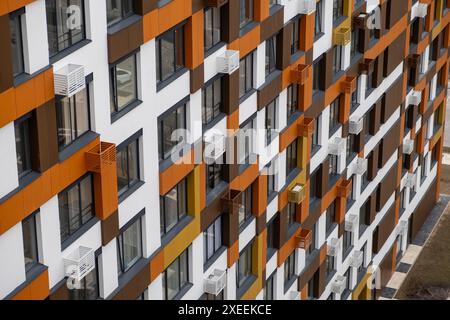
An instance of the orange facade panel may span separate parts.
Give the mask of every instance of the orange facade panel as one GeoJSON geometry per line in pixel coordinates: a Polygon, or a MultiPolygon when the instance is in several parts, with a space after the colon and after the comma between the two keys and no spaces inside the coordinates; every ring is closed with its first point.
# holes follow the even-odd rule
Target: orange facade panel
{"type": "Polygon", "coordinates": [[[48,269],[47,269],[39,275],[24,288],[17,293],[11,300],[44,300],[50,295],[49,284],[48,269]]]}

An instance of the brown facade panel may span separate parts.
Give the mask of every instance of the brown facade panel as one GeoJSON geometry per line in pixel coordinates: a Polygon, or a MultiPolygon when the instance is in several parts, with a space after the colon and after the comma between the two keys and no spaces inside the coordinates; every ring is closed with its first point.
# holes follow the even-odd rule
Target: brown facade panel
{"type": "Polygon", "coordinates": [[[11,50],[4,50],[11,47],[11,41],[9,15],[2,15],[0,18],[0,48],[2,48],[0,51],[0,61],[2,61],[2,65],[0,69],[0,93],[12,87],[13,87],[13,69],[12,54],[11,50]]]}
{"type": "Polygon", "coordinates": [[[398,169],[396,165],[394,165],[386,175],[380,184],[378,188],[377,194],[377,198],[376,209],[378,212],[381,211],[385,204],[395,191],[397,187],[397,177],[398,169]]]}
{"type": "Polygon", "coordinates": [[[139,48],[143,43],[143,21],[141,17],[131,24],[113,33],[110,31],[108,34],[108,59],[109,63],[113,63],[131,53],[139,48]]]}
{"type": "Polygon", "coordinates": [[[57,136],[56,112],[55,101],[53,100],[48,103],[36,109],[37,136],[38,142],[40,171],[43,172],[54,166],[59,160],[59,154],[57,136]]]}

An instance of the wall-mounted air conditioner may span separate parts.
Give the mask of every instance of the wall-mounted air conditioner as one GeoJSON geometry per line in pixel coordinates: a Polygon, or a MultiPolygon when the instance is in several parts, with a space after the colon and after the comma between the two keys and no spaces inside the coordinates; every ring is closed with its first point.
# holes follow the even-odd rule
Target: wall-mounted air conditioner
{"type": "Polygon", "coordinates": [[[204,292],[210,294],[217,296],[226,286],[226,271],[215,269],[204,281],[204,292]]]}

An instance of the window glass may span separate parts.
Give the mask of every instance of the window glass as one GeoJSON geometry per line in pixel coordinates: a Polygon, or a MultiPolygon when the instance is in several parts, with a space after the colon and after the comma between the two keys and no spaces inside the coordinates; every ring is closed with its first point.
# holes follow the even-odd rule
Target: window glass
{"type": "Polygon", "coordinates": [[[119,112],[129,105],[131,103],[137,99],[137,85],[136,62],[136,55],[132,55],[111,68],[111,86],[112,84],[111,93],[111,113],[119,112]]]}
{"type": "Polygon", "coordinates": [[[117,151],[117,160],[116,164],[117,168],[117,178],[118,190],[119,196],[128,190],[136,183],[140,180],[139,167],[139,138],[130,142],[129,144],[117,151]]]}
{"type": "Polygon", "coordinates": [[[106,0],[107,14],[107,18],[108,26],[110,26],[119,21],[133,14],[133,4],[132,0],[106,0]]]}
{"type": "Polygon", "coordinates": [[[23,177],[27,174],[32,171],[31,152],[30,133],[31,119],[31,114],[30,114],[16,121],[15,126],[16,155],[18,171],[19,179],[23,177]]]}
{"type": "MultiPolygon", "coordinates": [[[[173,148],[177,146],[181,141],[177,139],[182,139],[180,136],[172,137],[173,132],[178,129],[186,129],[186,104],[183,104],[174,110],[169,113],[159,120],[159,126],[158,131],[160,136],[158,140],[159,144],[159,160],[165,160],[170,158],[173,148]],[[173,138],[178,138],[176,139],[171,139],[173,138]]],[[[184,137],[182,141],[186,141],[184,137]]]]}
{"type": "Polygon", "coordinates": [[[205,27],[204,36],[204,41],[205,51],[207,51],[213,47],[221,41],[220,14],[220,9],[218,8],[209,7],[205,9],[204,16],[204,23],[205,27]]]}
{"type": "Polygon", "coordinates": [[[22,28],[22,15],[14,12],[10,16],[10,30],[12,58],[13,76],[16,76],[24,72],[24,60],[23,51],[22,28]]]}
{"type": "Polygon", "coordinates": [[[122,233],[117,237],[118,243],[118,249],[119,275],[129,270],[142,256],[141,223],[141,219],[139,218],[132,224],[122,233]]]}
{"type": "Polygon", "coordinates": [[[174,228],[178,223],[181,219],[187,215],[187,200],[186,193],[187,191],[186,180],[182,180],[177,186],[164,196],[160,198],[161,214],[161,235],[165,234],[174,228]]]}
{"type": "Polygon", "coordinates": [[[23,238],[24,254],[25,266],[25,270],[28,271],[34,266],[38,263],[38,248],[37,244],[36,223],[36,217],[34,213],[31,216],[23,220],[22,224],[23,238]]]}

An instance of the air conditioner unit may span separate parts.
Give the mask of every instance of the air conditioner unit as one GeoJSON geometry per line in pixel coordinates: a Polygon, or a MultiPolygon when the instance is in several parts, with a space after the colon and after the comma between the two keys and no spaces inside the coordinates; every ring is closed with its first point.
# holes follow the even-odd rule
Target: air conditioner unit
{"type": "Polygon", "coordinates": [[[346,139],[338,137],[336,137],[329,145],[329,154],[338,156],[343,154],[346,150],[346,139]]]}
{"type": "Polygon", "coordinates": [[[316,0],[299,0],[299,8],[300,14],[303,14],[308,15],[316,11],[316,0]]]}
{"type": "Polygon", "coordinates": [[[346,46],[351,40],[351,29],[349,28],[339,28],[338,30],[337,28],[334,34],[334,39],[335,45],[344,46],[346,46]]]}
{"type": "Polygon", "coordinates": [[[300,300],[300,292],[298,291],[290,291],[287,296],[288,300],[300,300]]]}
{"type": "Polygon", "coordinates": [[[332,238],[328,243],[327,248],[327,255],[335,257],[338,253],[341,248],[341,243],[340,239],[336,238],[332,238]]]}
{"type": "Polygon", "coordinates": [[[359,223],[359,219],[358,215],[354,214],[351,214],[346,217],[345,222],[344,230],[350,232],[354,232],[359,223]]]}
{"type": "Polygon", "coordinates": [[[411,95],[409,96],[408,100],[408,104],[411,105],[417,106],[421,103],[422,97],[422,93],[419,91],[413,91],[411,95]]]}
{"type": "Polygon", "coordinates": [[[217,160],[225,153],[226,145],[226,137],[222,132],[218,131],[211,131],[204,135],[205,147],[205,160],[210,164],[214,163],[217,160]]]}
{"type": "Polygon", "coordinates": [[[69,64],[64,67],[54,72],[54,86],[55,94],[60,96],[71,97],[85,88],[86,84],[85,78],[84,67],[79,65],[69,64]]]}
{"type": "Polygon", "coordinates": [[[81,246],[79,246],[67,256],[63,259],[65,272],[66,276],[70,277],[76,280],[76,281],[80,281],[95,268],[95,256],[94,251],[92,248],[81,246]]]}
{"type": "Polygon", "coordinates": [[[217,72],[219,73],[230,74],[237,70],[239,68],[240,60],[239,51],[233,50],[226,50],[223,54],[217,57],[217,72]]]}
{"type": "Polygon", "coordinates": [[[352,256],[351,257],[350,262],[350,266],[355,268],[359,268],[363,263],[364,258],[363,253],[363,251],[354,251],[352,256]]]}
{"type": "Polygon", "coordinates": [[[400,221],[397,227],[397,235],[403,235],[407,233],[408,227],[408,222],[404,220],[402,221],[400,221]]]}
{"type": "Polygon", "coordinates": [[[289,189],[288,197],[288,201],[291,203],[300,204],[305,198],[306,194],[304,186],[300,184],[296,184],[290,191],[289,189]]]}
{"type": "Polygon", "coordinates": [[[204,282],[204,292],[210,294],[217,296],[226,286],[226,271],[215,269],[204,282]]]}
{"type": "Polygon", "coordinates": [[[338,275],[333,283],[332,282],[331,290],[334,294],[338,294],[341,295],[344,291],[346,289],[347,277],[339,275],[338,275]]]}
{"type": "Polygon", "coordinates": [[[356,135],[360,133],[362,131],[363,127],[363,119],[362,117],[358,117],[354,116],[349,119],[349,133],[352,134],[356,135]]]}
{"type": "Polygon", "coordinates": [[[414,173],[408,173],[406,179],[406,181],[405,186],[410,188],[414,188],[414,187],[416,183],[416,174],[414,173]]]}
{"type": "Polygon", "coordinates": [[[403,150],[403,154],[411,155],[411,154],[414,150],[414,140],[410,139],[406,139],[405,141],[404,139],[402,150],[403,150]]]}
{"type": "Polygon", "coordinates": [[[367,171],[368,167],[368,161],[367,159],[358,157],[357,159],[356,166],[356,174],[361,175],[362,175],[367,171]]]}
{"type": "Polygon", "coordinates": [[[423,3],[418,3],[413,10],[413,17],[417,17],[424,18],[427,16],[428,6],[427,4],[423,3]]]}

